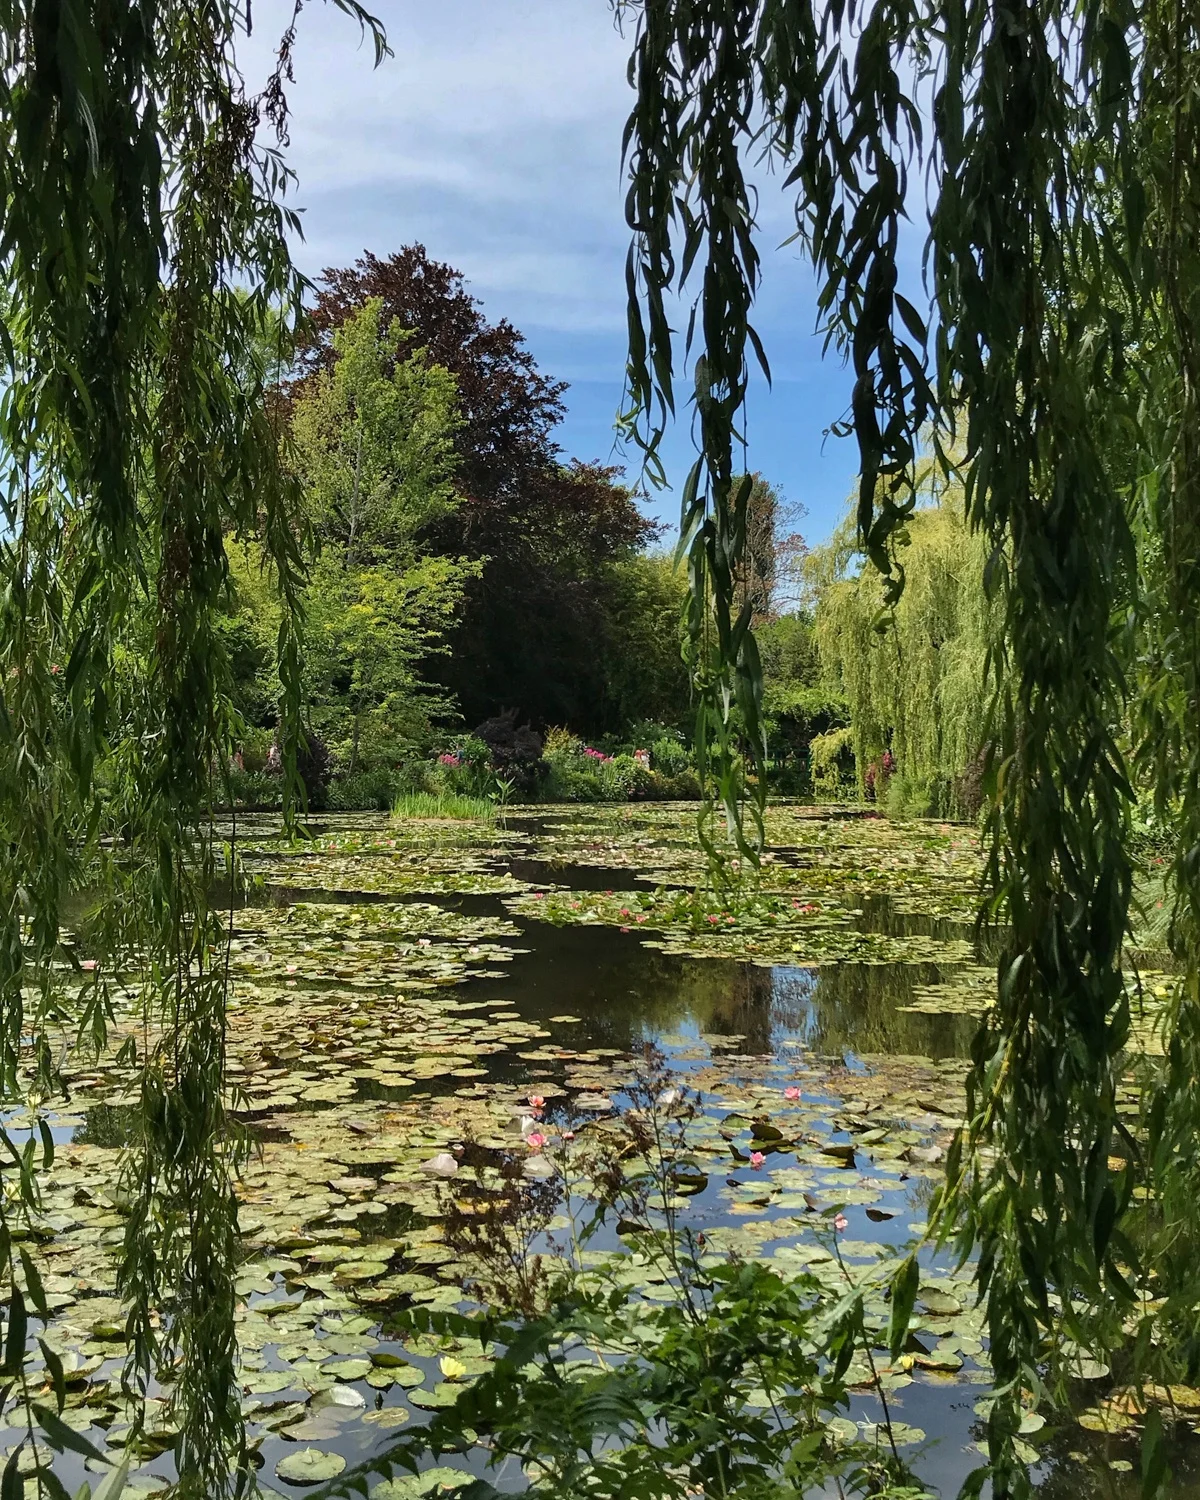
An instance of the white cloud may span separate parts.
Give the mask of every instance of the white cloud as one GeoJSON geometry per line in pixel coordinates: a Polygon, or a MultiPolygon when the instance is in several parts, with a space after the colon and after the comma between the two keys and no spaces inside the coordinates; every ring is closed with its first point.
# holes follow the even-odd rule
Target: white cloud
{"type": "MultiPolygon", "coordinates": [[[[309,2],[299,21],[289,160],[299,178],[292,202],[304,208],[305,240],[296,257],[308,273],[351,263],[365,248],[384,256],[413,240],[463,271],[490,318],[508,317],[523,332],[547,374],[576,380],[561,441],[568,452],[609,457],[612,417],[619,403],[625,359],[624,219],[619,143],[632,98],[625,78],[630,39],[616,33],[608,0],[440,0],[402,7],[376,0],[395,55],[374,70],[370,44],[360,45],[357,27],[331,3],[309,2]]],[[[844,410],[849,382],[835,359],[821,365],[819,340],[813,337],[813,278],[797,246],[775,252],[793,225],[775,179],[764,179],[760,239],[767,274],[757,319],[777,380],[774,396],[757,393],[751,404],[751,460],[811,507],[814,536],[827,532],[840,512],[853,461],[848,445],[823,444],[822,431],[844,410]]],[[[291,18],[292,0],[254,0],[255,36],[238,51],[251,89],[267,77],[279,35],[291,18]]],[[[686,417],[669,442],[673,475],[685,472],[691,449],[686,417]]],[[[676,500],[668,496],[661,511],[673,516],[676,500]]]]}
{"type": "MultiPolygon", "coordinates": [[[[628,42],[616,33],[605,0],[443,0],[383,14],[394,54],[376,69],[352,22],[332,6],[306,11],[300,17],[289,158],[300,179],[295,202],[305,207],[306,245],[297,254],[308,270],[352,260],[365,246],[383,254],[417,238],[465,272],[474,290],[519,324],[594,331],[621,328],[624,231],[619,158],[621,133],[630,98],[624,73],[628,42]]],[[[290,13],[291,5],[272,0],[255,8],[255,36],[239,53],[251,87],[270,68],[272,48],[290,13]]]]}

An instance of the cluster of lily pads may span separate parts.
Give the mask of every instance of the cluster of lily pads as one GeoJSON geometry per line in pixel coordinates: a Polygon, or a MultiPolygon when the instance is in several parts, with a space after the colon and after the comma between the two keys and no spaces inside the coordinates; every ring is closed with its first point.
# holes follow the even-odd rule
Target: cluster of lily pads
{"type": "MultiPolygon", "coordinates": [[[[658,806],[531,818],[506,828],[345,818],[296,847],[262,824],[245,851],[256,895],[235,914],[230,953],[229,1106],[255,1144],[238,1191],[245,1260],[238,1274],[242,1399],[265,1493],[327,1482],[404,1426],[446,1407],[491,1364],[492,1352],[456,1335],[414,1331],[405,1310],[459,1311],[496,1292],[465,1236],[447,1232],[504,1183],[553,1184],[554,1209],[537,1228],[533,1251],[656,1300],[669,1292],[632,1233],[580,1250],[570,1230],[597,1190],[586,1163],[619,1138],[639,1056],[578,1041],[588,1018],[568,1012],[532,1019],[516,999],[489,993],[552,924],[626,928],[653,949],[762,967],[921,965],[912,1005],[931,1014],[976,1012],[986,1004],[986,973],[963,926],[980,859],[972,836],[960,828],[772,811],[773,854],[753,895],[733,905],[693,897],[699,869],[691,810],[658,806]],[[575,889],[577,871],[628,871],[638,886],[575,889]]],[[[679,1210],[714,1260],[738,1257],[837,1286],[848,1276],[865,1286],[869,1319],[884,1326],[889,1255],[924,1231],[925,1212],[962,1107],[964,1059],[899,1056],[816,1057],[797,1040],[751,1056],[738,1036],[690,1032],[656,1039],[667,1062],[701,1103],[689,1125],[690,1169],[678,1179],[679,1210]]],[[[62,1363],[67,1392],[64,1420],[127,1470],[125,1496],[155,1495],[169,1485],[172,1438],[168,1385],[158,1392],[135,1451],[118,1373],[126,1350],[113,1261],[128,1211],[120,1187],[122,1123],[135,1120],[139,1100],[118,1048],[140,1019],[124,1009],[106,1054],[67,1061],[70,1100],[46,1118],[61,1144],[28,1245],[53,1313],[44,1340],[62,1363]]],[[[969,1277],[926,1254],[908,1347],[874,1371],[857,1355],[850,1383],[889,1393],[896,1441],[919,1444],[925,1434],[904,1416],[910,1386],[962,1388],[985,1400],[990,1367],[969,1277]]],[[[438,1465],[376,1485],[376,1500],[397,1500],[465,1483],[468,1469],[438,1465]]],[[[869,1434],[880,1414],[866,1409],[831,1432],[869,1434]]],[[[31,1342],[30,1380],[50,1382],[44,1354],[31,1342]]],[[[1097,1408],[1109,1433],[1124,1398],[1116,1392],[1097,1408]]]]}

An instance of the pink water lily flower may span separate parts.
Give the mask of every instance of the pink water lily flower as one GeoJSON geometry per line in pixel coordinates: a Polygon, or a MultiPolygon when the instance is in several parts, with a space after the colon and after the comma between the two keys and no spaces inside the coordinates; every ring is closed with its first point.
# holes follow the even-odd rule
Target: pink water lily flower
{"type": "Polygon", "coordinates": [[[543,1134],[539,1132],[532,1132],[525,1136],[525,1142],[529,1149],[536,1152],[541,1150],[547,1144],[547,1137],[543,1134]]]}
{"type": "Polygon", "coordinates": [[[784,1089],[784,1096],[786,1100],[795,1101],[801,1099],[801,1091],[799,1087],[795,1086],[790,1086],[784,1089]]]}
{"type": "Polygon", "coordinates": [[[574,1131],[565,1131],[562,1135],[562,1140],[565,1142],[571,1142],[576,1139],[576,1135],[574,1131]]]}
{"type": "Polygon", "coordinates": [[[762,1152],[754,1151],[750,1155],[749,1161],[753,1169],[759,1169],[764,1165],[766,1158],[762,1152]]]}
{"type": "Polygon", "coordinates": [[[536,1110],[544,1109],[545,1101],[544,1097],[538,1094],[528,1094],[527,1099],[530,1106],[536,1110]]]}
{"type": "Polygon", "coordinates": [[[840,1233],[845,1231],[849,1226],[848,1220],[843,1214],[839,1213],[834,1220],[834,1226],[836,1231],[840,1233]]]}

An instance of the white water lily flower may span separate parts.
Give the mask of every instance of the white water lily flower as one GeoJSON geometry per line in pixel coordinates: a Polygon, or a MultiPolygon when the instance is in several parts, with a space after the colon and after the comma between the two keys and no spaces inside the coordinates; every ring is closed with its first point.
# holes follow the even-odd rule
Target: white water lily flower
{"type": "Polygon", "coordinates": [[[419,1170],[438,1176],[448,1177],[456,1173],[459,1165],[455,1157],[448,1152],[442,1152],[420,1164],[419,1170]]]}

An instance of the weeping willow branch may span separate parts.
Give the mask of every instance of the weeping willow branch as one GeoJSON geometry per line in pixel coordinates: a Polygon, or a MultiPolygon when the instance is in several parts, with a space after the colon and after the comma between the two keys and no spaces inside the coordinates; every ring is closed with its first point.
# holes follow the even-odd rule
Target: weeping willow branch
{"type": "MultiPolygon", "coordinates": [[[[299,305],[305,284],[291,264],[286,237],[299,226],[282,202],[289,178],[280,156],[255,138],[263,110],[284,126],[286,57],[263,99],[248,98],[233,63],[234,36],[245,20],[236,4],[67,5],[49,29],[41,6],[14,1],[2,12],[8,53],[0,84],[0,182],[3,192],[4,397],[0,411],[0,857],[0,1087],[5,1105],[49,1096],[62,1047],[97,1051],[106,1046],[117,994],[135,996],[141,1020],[139,1137],[124,1166],[130,1209],[117,1286],[129,1306],[126,1392],[143,1398],[151,1380],[162,1380],[179,1434],[175,1455],[181,1492],[206,1499],[245,1490],[252,1479],[242,1429],[234,1328],[237,1219],[233,1185],[242,1145],[226,1112],[224,924],[212,904],[221,879],[237,882],[236,853],[223,853],[214,811],[237,725],[219,623],[228,596],[227,540],[260,537],[281,595],[281,715],[293,748],[299,733],[300,596],[308,540],[266,393],[282,353],[269,344],[299,305]],[[86,888],[91,910],[78,950],[59,935],[65,897],[86,888]]],[[[37,1209],[37,1161],[53,1155],[48,1133],[24,1150],[2,1138],[20,1168],[17,1191],[0,1202],[0,1272],[10,1281],[2,1374],[24,1387],[27,1303],[39,1307],[35,1271],[11,1250],[10,1219],[37,1209]]],[[[55,1446],[54,1416],[34,1409],[28,1432],[55,1446]]],[[[378,58],[383,35],[353,0],[337,2],[374,32],[378,58]]]]}
{"type": "MultiPolygon", "coordinates": [[[[976,1038],[966,1126],[952,1156],[937,1223],[978,1266],[999,1390],[989,1423],[989,1466],[970,1481],[1005,1498],[1030,1487],[1016,1439],[1024,1401],[1065,1372],[1070,1350],[1121,1348],[1140,1293],[1173,1264],[1139,1259],[1146,1221],[1133,1189],[1149,1187],[1145,1155],[1117,1106],[1131,1019],[1122,959],[1133,875],[1128,767],[1131,620],[1144,659],[1139,764],[1178,834],[1174,945],[1186,971],[1168,1027],[1168,1069],[1149,1121],[1154,1187],[1168,1211],[1162,1239],[1178,1246],[1167,1304],[1195,1316],[1186,1224],[1197,1186],[1181,1165],[1194,1136],[1200,851],[1195,726],[1198,721],[1195,394],[1198,169],[1193,115],[1199,42],[1190,6],[1090,0],[1069,13],[1045,0],[964,0],[916,9],[894,0],[815,7],[781,0],[646,0],[633,61],[640,102],[630,124],[637,251],[631,283],[631,382],[650,451],[671,407],[672,349],[666,307],[703,251],[720,282],[720,297],[699,297],[697,370],[726,369],[727,351],[744,349],[758,271],[743,154],[784,166],[797,192],[797,230],[817,269],[827,339],[850,359],[855,377],[849,421],[860,455],[859,543],[883,575],[882,604],[894,608],[906,582],[896,549],[916,496],[917,433],[934,418],[939,458],[966,474],[965,514],[987,545],[983,584],[1000,632],[987,663],[990,851],[986,916],[1003,931],[995,1008],[976,1038]],[[900,292],[899,221],[919,205],[912,164],[927,183],[927,317],[900,292]],[[698,136],[723,168],[707,173],[698,136]]],[[[701,465],[736,438],[745,381],[700,422],[701,465]]],[[[1136,1370],[1164,1364],[1171,1334],[1160,1321],[1129,1350],[1136,1370]]],[[[736,509],[718,484],[705,500],[733,526],[736,509]]],[[[1148,1475],[1159,1484],[1161,1460],[1150,1453],[1148,1475]]]]}

